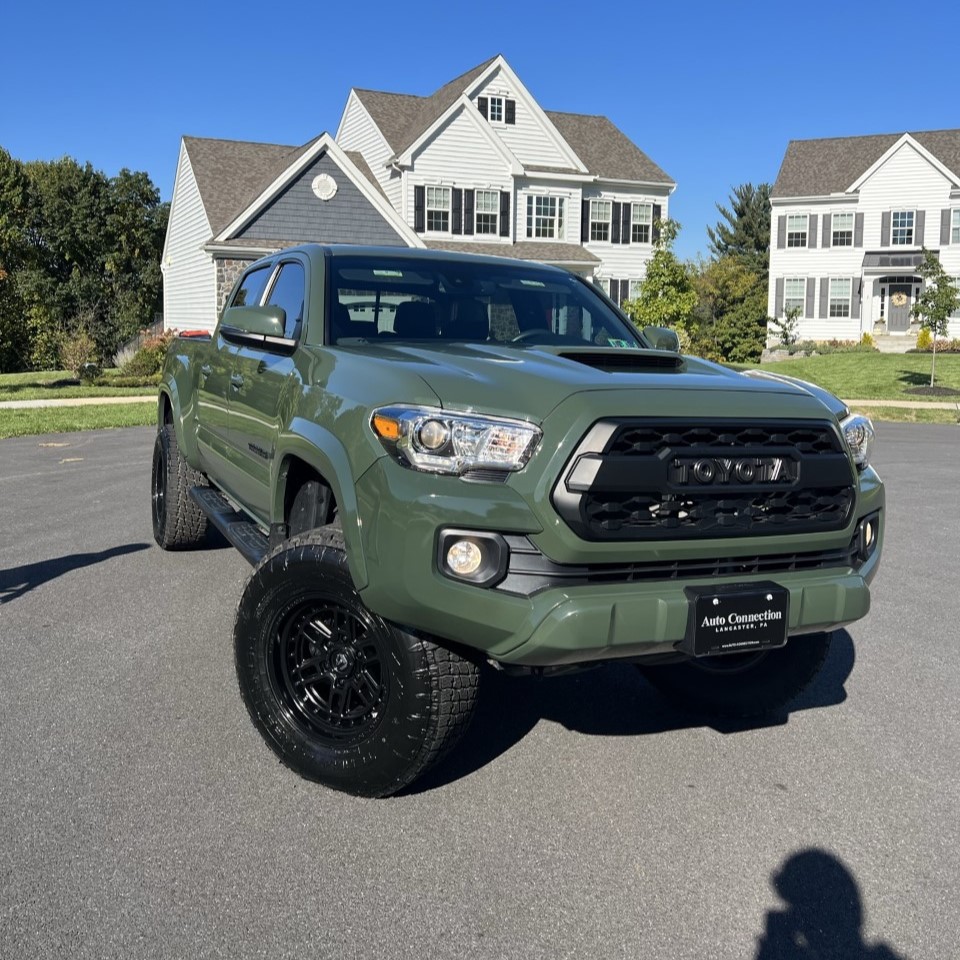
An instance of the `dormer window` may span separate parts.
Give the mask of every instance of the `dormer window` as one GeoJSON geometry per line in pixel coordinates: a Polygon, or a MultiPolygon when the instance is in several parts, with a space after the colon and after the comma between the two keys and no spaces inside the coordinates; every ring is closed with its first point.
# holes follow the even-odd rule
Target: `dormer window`
{"type": "Polygon", "coordinates": [[[914,239],[914,211],[894,211],[892,214],[892,224],[891,241],[892,245],[905,245],[909,246],[913,245],[914,239]]]}
{"type": "Polygon", "coordinates": [[[478,110],[485,119],[494,124],[516,125],[516,101],[509,97],[499,96],[481,96],[477,98],[478,110]]]}

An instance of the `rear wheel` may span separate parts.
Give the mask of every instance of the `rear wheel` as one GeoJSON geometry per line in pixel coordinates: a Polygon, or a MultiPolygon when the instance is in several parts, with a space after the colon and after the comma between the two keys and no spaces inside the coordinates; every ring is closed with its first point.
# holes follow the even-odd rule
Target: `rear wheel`
{"type": "Polygon", "coordinates": [[[743,718],[762,715],[782,708],[803,691],[821,669],[829,650],[831,633],[792,637],[785,647],[767,651],[692,659],[682,663],[640,668],[646,678],[662,694],[682,708],[695,713],[728,718],[743,718]]]}
{"type": "Polygon", "coordinates": [[[157,543],[164,549],[181,549],[198,545],[204,541],[207,529],[207,518],[189,495],[191,486],[206,486],[206,480],[202,473],[190,467],[180,453],[174,427],[165,423],[158,431],[154,447],[151,477],[151,506],[153,533],[157,543]]]}
{"type": "Polygon", "coordinates": [[[284,542],[261,562],[248,582],[238,607],[234,636],[239,688],[254,723],[279,758],[299,775],[359,796],[388,796],[405,787],[438,761],[459,740],[474,710],[480,668],[465,657],[385,621],[365,608],[350,578],[340,529],[318,528],[284,542]]]}

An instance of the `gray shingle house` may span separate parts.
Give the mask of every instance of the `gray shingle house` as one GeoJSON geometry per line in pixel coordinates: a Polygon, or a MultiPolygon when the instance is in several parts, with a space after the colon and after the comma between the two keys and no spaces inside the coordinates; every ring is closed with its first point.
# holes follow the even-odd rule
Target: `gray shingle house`
{"type": "Polygon", "coordinates": [[[354,88],[350,93],[335,138],[325,134],[299,147],[186,137],[182,141],[163,261],[166,327],[179,329],[211,327],[236,276],[253,259],[286,246],[306,241],[398,245],[490,253],[564,265],[599,283],[617,302],[634,295],[657,237],[657,222],[665,217],[675,182],[605,117],[543,111],[500,55],[479,65],[426,97],[354,88]]]}

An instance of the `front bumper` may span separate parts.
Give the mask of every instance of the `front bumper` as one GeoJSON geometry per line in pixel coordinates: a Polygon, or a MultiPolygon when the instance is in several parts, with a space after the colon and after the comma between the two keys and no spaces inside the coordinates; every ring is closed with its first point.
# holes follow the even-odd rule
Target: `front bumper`
{"type": "MultiPolygon", "coordinates": [[[[469,484],[455,478],[423,475],[382,457],[357,482],[358,505],[368,584],[360,593],[368,607],[385,618],[485,652],[489,657],[506,663],[547,666],[672,652],[685,635],[689,607],[682,588],[728,582],[775,581],[790,590],[789,633],[800,634],[832,629],[861,618],[869,611],[869,582],[876,572],[883,544],[883,485],[871,468],[861,473],[857,510],[849,527],[836,533],[757,538],[610,545],[584,544],[584,558],[594,562],[741,555],[836,548],[848,545],[858,520],[868,514],[879,513],[877,548],[863,566],[729,577],[555,587],[527,597],[453,581],[436,570],[436,542],[439,529],[453,527],[525,535],[545,553],[559,535],[569,542],[568,530],[546,529],[523,495],[510,484],[469,484]]],[[[570,556],[552,558],[569,563],[570,556]]]]}

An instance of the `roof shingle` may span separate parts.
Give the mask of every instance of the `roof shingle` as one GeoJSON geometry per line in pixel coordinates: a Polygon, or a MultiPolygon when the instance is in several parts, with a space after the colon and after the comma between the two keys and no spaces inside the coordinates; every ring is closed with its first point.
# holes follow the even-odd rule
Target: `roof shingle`
{"type": "MultiPolygon", "coordinates": [[[[825,196],[844,192],[890,148],[903,136],[902,132],[867,136],[790,141],[771,194],[772,198],[812,196],[825,196]]],[[[960,129],[948,130],[909,132],[911,136],[950,170],[960,176],[960,129]]]]}

